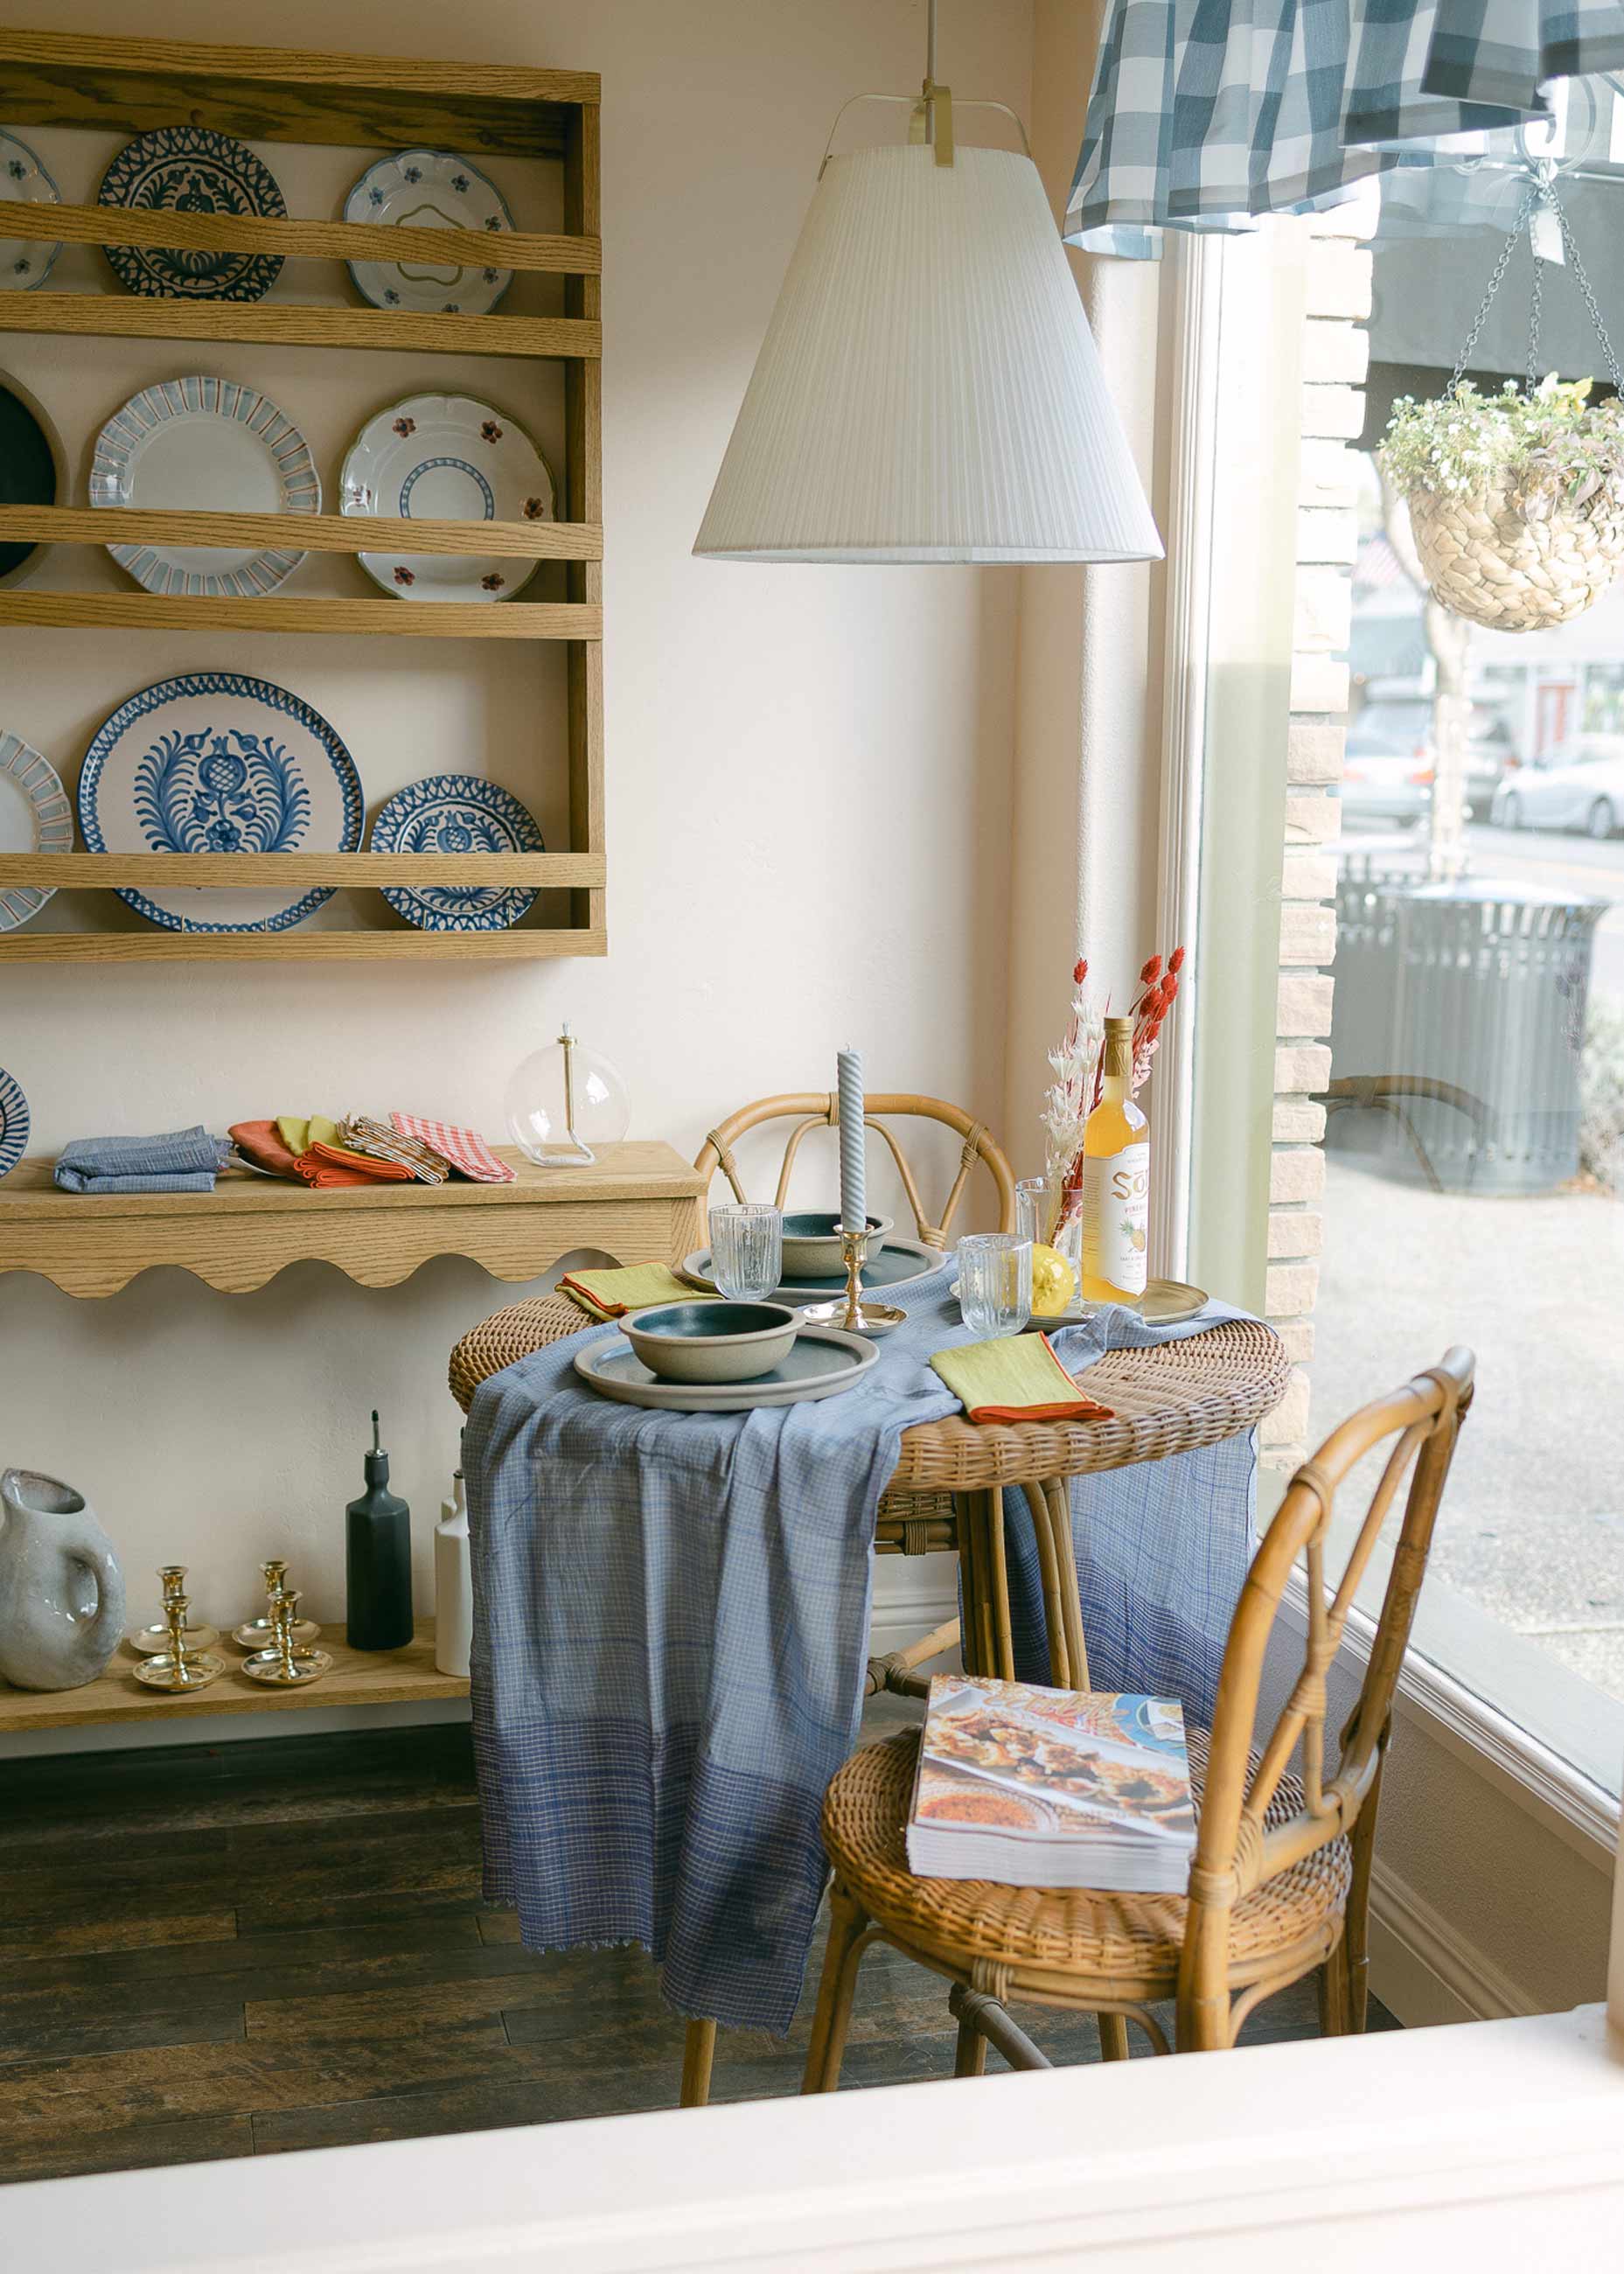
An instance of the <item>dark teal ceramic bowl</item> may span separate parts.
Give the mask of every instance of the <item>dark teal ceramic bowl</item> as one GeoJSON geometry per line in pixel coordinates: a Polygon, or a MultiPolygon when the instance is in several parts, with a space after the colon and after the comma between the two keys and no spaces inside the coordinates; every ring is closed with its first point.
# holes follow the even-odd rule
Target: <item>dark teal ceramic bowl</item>
{"type": "MultiPolygon", "coordinates": [[[[845,1268],[841,1251],[839,1212],[790,1212],[784,1216],[782,1238],[784,1277],[786,1284],[840,1275],[845,1268]]],[[[869,1215],[867,1219],[869,1235],[866,1257],[870,1261],[881,1252],[895,1220],[869,1215]]]]}
{"type": "Polygon", "coordinates": [[[660,1379],[682,1383],[725,1383],[752,1380],[773,1372],[789,1354],[801,1322],[800,1311],[780,1303],[699,1300],[649,1308],[620,1322],[637,1359],[660,1379]]]}

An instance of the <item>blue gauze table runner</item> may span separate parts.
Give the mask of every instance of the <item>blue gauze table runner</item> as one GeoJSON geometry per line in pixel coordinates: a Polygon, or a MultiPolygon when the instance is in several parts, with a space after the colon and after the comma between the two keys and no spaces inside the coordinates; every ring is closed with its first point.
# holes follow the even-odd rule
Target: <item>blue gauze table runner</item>
{"type": "MultiPolygon", "coordinates": [[[[793,2015],[826,1868],[819,1834],[822,1795],[853,1744],[862,1703],[876,1508],[907,1427],[953,1413],[959,1404],[926,1364],[933,1352],[972,1338],[948,1294],[952,1264],[888,1295],[909,1313],[857,1389],[825,1401],[735,1415],[679,1414],[620,1405],[586,1389],[573,1368],[584,1341],[620,1332],[599,1325],[537,1351],[479,1386],[463,1448],[473,1545],[472,1698],[488,1897],[517,1904],[523,1943],[536,1950],[638,1942],[661,1964],[664,1996],[681,2014],[783,2032],[793,2015]]],[[[1072,1482],[1073,1520],[1093,1685],[1180,1695],[1193,1718],[1209,1721],[1219,1660],[1252,1549],[1255,1451],[1251,1433],[1220,1446],[1072,1482]]],[[[1004,1494],[1013,1622],[1023,1675],[1047,1680],[1047,1647],[1032,1528],[1021,1494],[1004,1494]]],[[[1186,1327],[1156,1332],[1121,1308],[1050,1336],[1073,1372],[1106,1349],[1177,1339],[1240,1314],[1215,1304],[1186,1327]]]]}

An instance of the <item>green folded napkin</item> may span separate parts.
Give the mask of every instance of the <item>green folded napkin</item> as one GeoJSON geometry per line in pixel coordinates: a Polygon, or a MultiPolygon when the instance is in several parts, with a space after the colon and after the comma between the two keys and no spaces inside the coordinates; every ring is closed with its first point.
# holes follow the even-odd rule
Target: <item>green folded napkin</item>
{"type": "Polygon", "coordinates": [[[568,1296],[591,1317],[601,1320],[618,1318],[629,1312],[669,1303],[719,1299],[712,1292],[689,1285],[663,1263],[652,1262],[630,1267],[572,1271],[559,1281],[559,1291],[568,1296]]]}
{"type": "Polygon", "coordinates": [[[306,1117],[276,1116],[275,1126],[282,1141],[296,1157],[305,1155],[315,1142],[342,1148],[342,1141],[337,1125],[327,1118],[318,1116],[306,1117]]]}
{"type": "Polygon", "coordinates": [[[935,1354],[929,1363],[963,1404],[970,1420],[980,1423],[1016,1422],[1062,1419],[1090,1419],[1109,1418],[1109,1409],[1081,1393],[1042,1333],[1032,1333],[958,1346],[935,1354]]]}

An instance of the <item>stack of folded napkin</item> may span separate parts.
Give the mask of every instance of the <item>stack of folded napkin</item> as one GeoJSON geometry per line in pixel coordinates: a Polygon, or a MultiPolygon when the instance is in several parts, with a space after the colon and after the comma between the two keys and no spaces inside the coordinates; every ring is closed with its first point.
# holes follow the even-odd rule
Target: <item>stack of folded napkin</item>
{"type": "Polygon", "coordinates": [[[512,1182],[517,1172],[497,1158],[474,1132],[395,1112],[387,1125],[364,1116],[350,1116],[341,1124],[323,1116],[286,1116],[232,1125],[230,1134],[242,1158],[266,1172],[320,1189],[412,1181],[440,1186],[454,1174],[480,1182],[512,1182]]]}
{"type": "Polygon", "coordinates": [[[53,1179],[59,1188],[77,1193],[205,1193],[214,1190],[216,1175],[229,1159],[231,1145],[199,1126],[154,1136],[101,1137],[71,1141],[56,1161],[53,1179]]]}
{"type": "Polygon", "coordinates": [[[605,1321],[622,1317],[628,1313],[668,1303],[718,1299],[713,1291],[697,1288],[682,1281],[665,1264],[651,1262],[631,1267],[572,1271],[560,1279],[559,1289],[591,1319],[605,1321]]]}
{"type": "Polygon", "coordinates": [[[1042,1333],[1035,1333],[963,1345],[937,1353],[929,1360],[932,1367],[966,1408],[969,1420],[979,1423],[1009,1423],[1065,1419],[1087,1420],[1110,1418],[1110,1409],[1083,1394],[1042,1333]]]}

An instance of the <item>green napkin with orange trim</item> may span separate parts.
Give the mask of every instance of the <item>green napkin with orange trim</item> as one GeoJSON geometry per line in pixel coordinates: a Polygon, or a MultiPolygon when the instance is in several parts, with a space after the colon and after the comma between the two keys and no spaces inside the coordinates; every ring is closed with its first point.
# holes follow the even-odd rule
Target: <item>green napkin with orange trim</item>
{"type": "Polygon", "coordinates": [[[929,1363],[965,1407],[969,1419],[978,1423],[1008,1423],[1065,1419],[1091,1419],[1109,1418],[1110,1410],[1082,1393],[1053,1350],[1046,1335],[1038,1332],[960,1345],[933,1355],[929,1363]]]}
{"type": "Polygon", "coordinates": [[[629,1312],[666,1303],[719,1299],[711,1291],[688,1285],[664,1263],[651,1262],[630,1267],[571,1271],[558,1282],[559,1290],[594,1319],[605,1321],[619,1318],[629,1312]]]}

